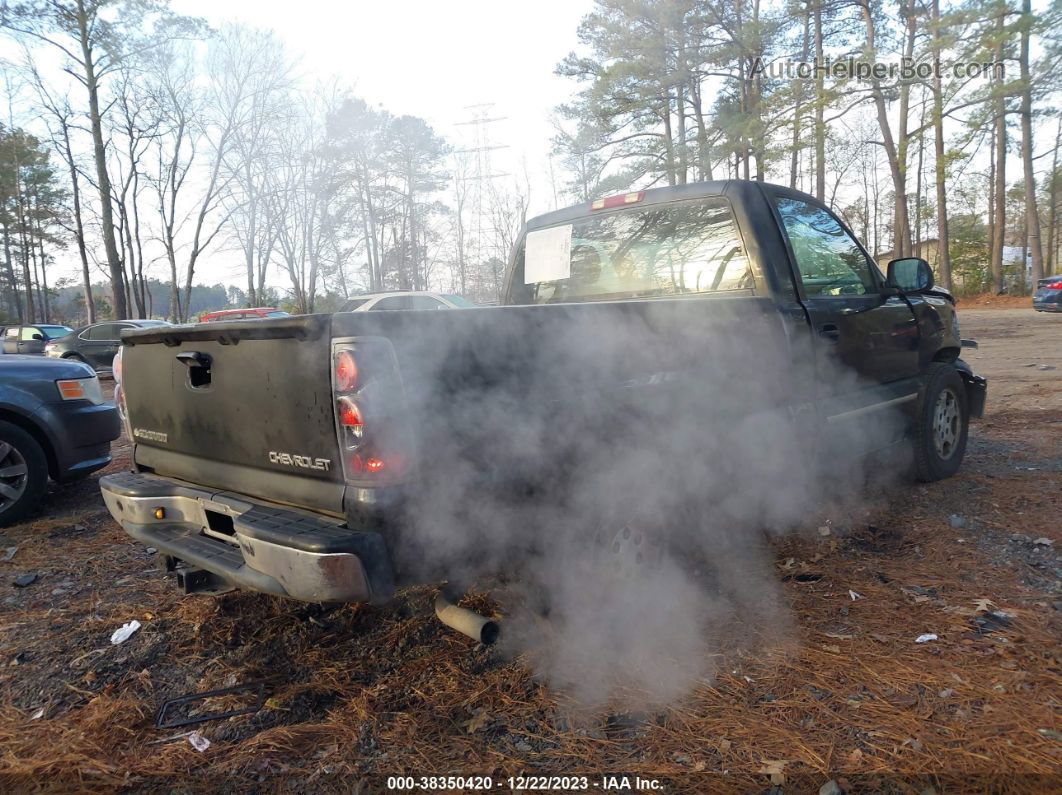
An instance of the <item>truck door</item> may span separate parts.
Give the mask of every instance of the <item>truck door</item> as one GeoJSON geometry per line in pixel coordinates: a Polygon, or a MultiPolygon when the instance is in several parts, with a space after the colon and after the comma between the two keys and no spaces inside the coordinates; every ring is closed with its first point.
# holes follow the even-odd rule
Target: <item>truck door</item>
{"type": "Polygon", "coordinates": [[[795,269],[800,297],[809,317],[821,376],[826,380],[826,419],[831,422],[851,421],[866,422],[878,411],[913,400],[917,396],[919,367],[919,327],[914,313],[902,297],[883,295],[881,275],[856,239],[829,209],[798,194],[775,191],[774,201],[795,269]],[[856,374],[853,378],[838,377],[836,362],[840,362],[856,374]]]}

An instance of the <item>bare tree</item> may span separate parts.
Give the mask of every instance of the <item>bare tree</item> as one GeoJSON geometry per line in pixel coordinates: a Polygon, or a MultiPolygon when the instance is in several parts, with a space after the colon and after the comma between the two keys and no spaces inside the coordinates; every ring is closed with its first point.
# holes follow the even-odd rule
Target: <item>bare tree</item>
{"type": "Polygon", "coordinates": [[[292,102],[294,85],[293,66],[275,33],[238,25],[226,25],[212,41],[209,58],[212,90],[209,98],[218,116],[234,120],[230,142],[222,162],[222,171],[229,184],[225,207],[230,216],[231,232],[243,253],[247,285],[246,299],[251,307],[260,301],[269,261],[276,244],[277,232],[269,213],[272,202],[270,194],[275,190],[273,172],[277,157],[279,127],[286,119],[286,108],[292,102]]]}
{"type": "Polygon", "coordinates": [[[113,291],[116,317],[126,317],[128,313],[123,268],[115,231],[111,188],[103,126],[104,111],[100,102],[101,85],[125,62],[155,47],[169,38],[198,34],[202,27],[200,21],[176,16],[170,12],[163,0],[30,0],[10,6],[4,3],[0,24],[22,38],[47,45],[59,51],[68,62],[67,70],[85,89],[93,148],[103,239],[113,291]]]}
{"type": "Polygon", "coordinates": [[[41,109],[45,111],[45,122],[52,140],[52,147],[61,157],[67,170],[70,183],[71,206],[74,235],[82,270],[82,280],[87,323],[96,322],[96,309],[93,295],[83,216],[81,192],[81,175],[71,136],[76,130],[76,115],[67,96],[55,96],[48,90],[28,51],[24,60],[25,70],[31,77],[41,109]]]}

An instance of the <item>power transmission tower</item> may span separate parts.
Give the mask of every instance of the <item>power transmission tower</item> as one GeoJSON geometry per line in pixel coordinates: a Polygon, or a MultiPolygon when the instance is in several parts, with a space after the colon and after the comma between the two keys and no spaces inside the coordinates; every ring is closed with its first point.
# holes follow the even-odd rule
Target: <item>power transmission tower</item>
{"type": "Polygon", "coordinates": [[[502,274],[497,264],[498,260],[504,262],[508,252],[501,252],[500,236],[491,212],[490,203],[495,194],[493,180],[510,175],[506,172],[496,172],[491,161],[491,153],[509,146],[493,144],[490,134],[490,125],[506,120],[505,116],[492,116],[493,103],[481,103],[463,107],[470,114],[466,120],[457,122],[456,126],[469,127],[471,131],[470,146],[454,151],[459,155],[472,155],[472,172],[459,178],[472,183],[471,202],[471,237],[468,253],[479,274],[487,263],[492,263],[490,269],[491,288],[496,298],[500,295],[502,274]]]}

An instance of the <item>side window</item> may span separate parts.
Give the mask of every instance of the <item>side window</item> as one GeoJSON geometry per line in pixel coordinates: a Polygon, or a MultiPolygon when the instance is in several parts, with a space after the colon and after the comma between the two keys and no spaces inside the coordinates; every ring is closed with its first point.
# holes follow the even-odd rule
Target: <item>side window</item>
{"type": "Polygon", "coordinates": [[[21,337],[21,341],[31,341],[34,339],[34,335],[42,334],[39,328],[27,326],[22,328],[21,337]]]}
{"type": "Polygon", "coordinates": [[[377,310],[405,310],[410,309],[410,298],[407,296],[391,296],[380,299],[374,306],[370,307],[370,311],[377,310]]]}
{"type": "Polygon", "coordinates": [[[104,324],[93,327],[89,332],[88,339],[92,341],[101,341],[114,340],[118,338],[118,332],[117,327],[113,324],[104,324]]]}
{"type": "Polygon", "coordinates": [[[833,215],[824,209],[793,198],[777,198],[776,202],[804,287],[807,297],[821,297],[861,295],[876,291],[876,286],[869,261],[854,239],[850,236],[833,215]]]}
{"type": "Polygon", "coordinates": [[[410,296],[411,308],[415,310],[433,310],[447,308],[442,302],[431,296],[410,296]]]}
{"type": "Polygon", "coordinates": [[[20,327],[10,327],[6,329],[5,336],[7,339],[12,340],[18,339],[20,330],[20,327]]]}

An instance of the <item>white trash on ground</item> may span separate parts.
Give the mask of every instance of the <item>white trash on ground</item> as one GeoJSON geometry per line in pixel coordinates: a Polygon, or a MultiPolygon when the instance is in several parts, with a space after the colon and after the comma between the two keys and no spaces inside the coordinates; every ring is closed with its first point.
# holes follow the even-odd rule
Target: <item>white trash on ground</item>
{"type": "Polygon", "coordinates": [[[197,751],[202,752],[210,748],[211,742],[198,731],[193,731],[187,737],[188,741],[197,751]]]}
{"type": "Polygon", "coordinates": [[[932,633],[926,633],[919,636],[915,639],[915,642],[921,644],[937,640],[938,636],[932,633]]]}
{"type": "Polygon", "coordinates": [[[116,630],[112,635],[110,640],[113,645],[121,644],[134,634],[141,626],[140,622],[134,619],[116,630]]]}

